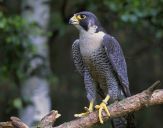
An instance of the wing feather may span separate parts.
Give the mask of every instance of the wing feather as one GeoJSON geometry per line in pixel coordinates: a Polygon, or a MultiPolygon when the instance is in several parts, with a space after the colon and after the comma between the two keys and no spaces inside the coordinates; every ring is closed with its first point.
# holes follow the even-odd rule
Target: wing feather
{"type": "Polygon", "coordinates": [[[103,44],[108,57],[110,61],[112,66],[113,66],[113,69],[116,73],[118,77],[119,81],[126,96],[130,96],[129,84],[128,80],[127,69],[126,62],[121,48],[117,40],[113,37],[109,35],[105,35],[103,39],[103,44]]]}
{"type": "Polygon", "coordinates": [[[80,51],[79,42],[78,38],[77,40],[75,40],[72,46],[72,54],[75,66],[77,70],[83,78],[84,74],[84,66],[82,58],[80,51]]]}

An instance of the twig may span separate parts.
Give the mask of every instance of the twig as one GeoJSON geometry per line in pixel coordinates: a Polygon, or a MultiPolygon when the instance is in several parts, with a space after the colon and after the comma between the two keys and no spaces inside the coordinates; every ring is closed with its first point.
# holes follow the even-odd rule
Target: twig
{"type": "Polygon", "coordinates": [[[10,117],[11,121],[13,126],[17,128],[30,128],[18,118],[16,117],[10,117]]]}
{"type": "Polygon", "coordinates": [[[51,127],[52,127],[52,126],[58,117],[59,118],[61,115],[57,112],[59,111],[52,110],[50,113],[43,118],[42,119],[40,122],[39,127],[44,128],[46,128],[49,127],[47,128],[51,127]]]}

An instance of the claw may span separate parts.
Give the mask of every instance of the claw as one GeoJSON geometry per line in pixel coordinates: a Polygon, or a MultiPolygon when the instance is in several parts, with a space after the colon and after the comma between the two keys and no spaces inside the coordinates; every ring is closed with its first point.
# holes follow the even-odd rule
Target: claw
{"type": "Polygon", "coordinates": [[[87,116],[90,112],[83,112],[85,113],[75,114],[74,113],[74,117],[80,118],[81,117],[87,116]]]}
{"type": "Polygon", "coordinates": [[[90,111],[88,107],[84,107],[84,109],[86,112],[90,111]]]}
{"type": "Polygon", "coordinates": [[[109,118],[110,116],[110,115],[109,111],[107,107],[107,103],[110,97],[108,94],[105,99],[104,99],[100,105],[96,105],[95,108],[99,110],[99,113],[98,114],[100,123],[103,124],[102,114],[102,110],[104,110],[107,114],[109,118]]]}
{"type": "Polygon", "coordinates": [[[74,114],[74,117],[83,117],[87,115],[93,111],[93,106],[94,102],[93,99],[90,103],[89,108],[88,107],[84,107],[84,108],[86,112],[78,114],[74,114]]]}

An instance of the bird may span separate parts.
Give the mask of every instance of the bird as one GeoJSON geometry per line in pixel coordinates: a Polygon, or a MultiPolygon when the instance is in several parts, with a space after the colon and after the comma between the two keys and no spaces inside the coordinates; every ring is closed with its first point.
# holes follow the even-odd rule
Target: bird
{"type": "MultiPolygon", "coordinates": [[[[72,55],[75,67],[83,79],[84,81],[87,97],[89,101],[89,107],[84,107],[85,112],[78,114],[73,115],[76,117],[83,117],[94,111],[94,106],[98,111],[98,117],[101,124],[105,123],[104,122],[102,116],[102,109],[106,112],[108,117],[110,117],[110,113],[108,107],[107,109],[107,104],[110,104],[114,102],[119,101],[127,97],[131,96],[129,85],[126,62],[124,56],[122,49],[118,41],[114,37],[109,34],[108,35],[102,26],[100,22],[96,16],[96,15],[91,12],[87,11],[83,11],[74,14],[69,20],[69,24],[74,25],[79,31],[79,38],[74,41],[72,45],[72,55]],[[102,100],[98,106],[97,102],[97,96],[102,100]]],[[[135,128],[133,113],[124,117],[113,118],[111,122],[113,128],[135,128]]]]}

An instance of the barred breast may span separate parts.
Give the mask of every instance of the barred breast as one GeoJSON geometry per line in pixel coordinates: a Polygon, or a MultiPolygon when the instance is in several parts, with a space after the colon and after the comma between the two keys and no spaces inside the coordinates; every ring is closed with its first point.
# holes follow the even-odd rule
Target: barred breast
{"type": "Polygon", "coordinates": [[[92,77],[96,82],[96,84],[97,82],[104,93],[105,95],[108,94],[108,81],[110,81],[109,83],[117,82],[116,81],[116,79],[114,75],[115,75],[112,69],[111,65],[107,56],[103,47],[101,47],[97,49],[89,54],[89,56],[83,56],[83,61],[87,67],[92,77]]]}
{"type": "MultiPolygon", "coordinates": [[[[108,57],[102,43],[103,39],[103,33],[95,33],[91,35],[90,35],[87,33],[86,35],[82,34],[79,35],[81,35],[79,40],[80,44],[80,50],[83,62],[86,67],[89,71],[94,81],[99,85],[102,90],[102,91],[105,95],[108,94],[108,86],[113,86],[109,84],[111,83],[114,84],[116,88],[112,90],[117,90],[118,85],[116,77],[113,71],[113,69],[108,57]]],[[[115,93],[117,93],[116,91],[115,93]]]]}

